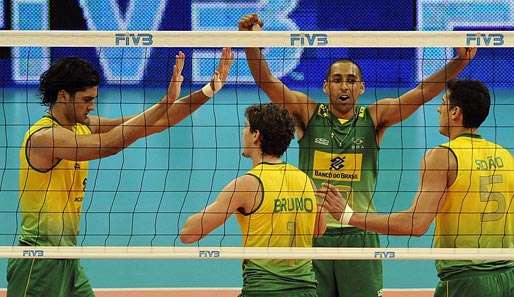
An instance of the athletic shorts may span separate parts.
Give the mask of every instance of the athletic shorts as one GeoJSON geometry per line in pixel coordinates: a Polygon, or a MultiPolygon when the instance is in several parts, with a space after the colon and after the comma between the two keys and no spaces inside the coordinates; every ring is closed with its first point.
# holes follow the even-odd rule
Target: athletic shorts
{"type": "Polygon", "coordinates": [[[8,263],[7,280],[8,284],[7,289],[7,297],[40,297],[44,296],[53,297],[94,297],[95,295],[82,267],[81,267],[78,259],[9,259],[8,263]]]}
{"type": "MultiPolygon", "coordinates": [[[[318,288],[317,292],[319,297],[381,297],[383,288],[382,265],[381,260],[313,260],[314,269],[318,283],[318,288]]],[[[324,235],[314,240],[314,247],[364,247],[368,248],[380,246],[378,235],[372,232],[367,232],[357,228],[351,227],[344,228],[328,228],[324,235]]]]}
{"type": "Polygon", "coordinates": [[[435,297],[506,297],[510,297],[514,296],[514,268],[507,268],[490,271],[479,271],[475,270],[458,274],[439,281],[436,288],[435,297]]]}

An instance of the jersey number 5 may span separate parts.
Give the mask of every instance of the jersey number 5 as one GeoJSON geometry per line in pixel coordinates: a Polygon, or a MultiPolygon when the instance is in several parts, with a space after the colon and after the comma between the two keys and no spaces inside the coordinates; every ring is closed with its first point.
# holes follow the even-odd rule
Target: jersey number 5
{"type": "Polygon", "coordinates": [[[483,222],[500,220],[505,216],[506,212],[506,201],[505,197],[502,193],[493,191],[494,184],[499,184],[503,182],[503,175],[493,175],[489,176],[480,176],[480,201],[486,203],[486,206],[493,201],[497,204],[497,209],[493,212],[487,212],[481,213],[481,221],[483,222]]]}

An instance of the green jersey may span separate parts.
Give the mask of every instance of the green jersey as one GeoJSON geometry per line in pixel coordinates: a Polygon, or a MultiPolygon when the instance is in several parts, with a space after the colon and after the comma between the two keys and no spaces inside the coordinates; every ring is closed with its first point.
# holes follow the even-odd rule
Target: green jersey
{"type": "MultiPolygon", "coordinates": [[[[303,137],[299,142],[300,152],[299,168],[312,178],[318,188],[324,182],[329,182],[338,187],[341,193],[355,212],[376,212],[372,200],[378,172],[377,165],[379,147],[376,141],[376,133],[374,124],[366,106],[355,106],[355,116],[344,124],[328,110],[328,106],[324,104],[318,104],[314,113],[305,129],[303,137]]],[[[332,227],[342,227],[341,223],[327,214],[327,226],[332,227]]]]}

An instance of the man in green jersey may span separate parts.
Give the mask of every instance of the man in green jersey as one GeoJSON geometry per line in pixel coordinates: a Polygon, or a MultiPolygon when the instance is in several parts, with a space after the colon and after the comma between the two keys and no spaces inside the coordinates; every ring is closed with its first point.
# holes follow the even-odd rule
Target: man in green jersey
{"type": "MultiPolygon", "coordinates": [[[[422,105],[433,98],[444,89],[447,80],[455,77],[470,61],[476,55],[476,49],[457,49],[457,56],[446,64],[444,68],[427,78],[418,86],[396,98],[384,98],[368,106],[358,105],[358,100],[365,90],[362,71],[357,64],[350,60],[338,60],[332,64],[323,83],[323,90],[328,99],[328,103],[317,103],[306,94],[290,89],[270,72],[266,61],[259,48],[247,48],[246,53],[248,64],[256,83],[268,96],[272,102],[285,106],[296,119],[300,151],[300,168],[310,176],[318,187],[324,182],[329,181],[335,185],[356,211],[366,213],[375,211],[372,199],[378,173],[377,163],[378,149],[387,128],[402,121],[411,115],[422,105]]],[[[315,260],[314,265],[319,286],[317,295],[330,297],[341,296],[364,297],[376,297],[382,295],[382,267],[380,261],[345,261],[315,260]]],[[[327,218],[328,229],[325,235],[315,240],[314,245],[318,247],[379,247],[378,235],[345,225],[331,218],[327,218]]],[[[260,29],[263,23],[256,14],[241,17],[238,28],[243,31],[260,29]]]]}
{"type": "MultiPolygon", "coordinates": [[[[231,49],[223,49],[222,61],[212,80],[203,89],[178,100],[183,79],[181,74],[184,62],[184,53],[177,54],[172,78],[167,93],[160,101],[140,114],[119,119],[109,119],[89,114],[94,110],[98,92],[99,74],[88,61],[74,57],[63,58],[55,63],[41,76],[39,88],[42,96],[42,104],[49,107],[48,114],[44,116],[27,131],[19,153],[20,163],[19,185],[20,197],[21,228],[20,245],[27,246],[75,246],[79,229],[80,215],[87,179],[88,161],[113,155],[141,138],[164,130],[175,125],[189,115],[221,88],[228,74],[232,61],[231,49]]],[[[7,277],[8,284],[7,293],[8,297],[39,297],[43,296],[60,297],[87,297],[94,296],[91,285],[77,259],[33,259],[9,259],[7,277]]]]}
{"type": "MultiPolygon", "coordinates": [[[[481,82],[472,80],[457,80],[448,82],[447,90],[438,109],[440,133],[449,138],[448,142],[428,151],[421,161],[419,189],[409,209],[387,215],[352,213],[351,207],[347,208],[346,200],[333,185],[325,184],[319,190],[316,195],[325,201],[324,206],[336,219],[360,228],[386,234],[399,235],[422,236],[427,230],[435,219],[434,248],[514,248],[514,161],[511,153],[506,149],[481,137],[477,130],[489,113],[490,105],[489,91],[481,82]]],[[[514,263],[510,260],[436,260],[436,266],[440,280],[436,289],[436,297],[507,297],[514,296],[514,263]]]]}

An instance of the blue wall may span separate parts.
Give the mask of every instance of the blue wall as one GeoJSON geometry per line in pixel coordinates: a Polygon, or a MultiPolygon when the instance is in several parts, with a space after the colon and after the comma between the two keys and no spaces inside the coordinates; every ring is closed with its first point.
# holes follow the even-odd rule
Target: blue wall
{"type": "MultiPolygon", "coordinates": [[[[18,1],[5,1],[0,16],[0,29],[59,30],[236,30],[239,17],[250,12],[258,12],[264,20],[266,30],[434,30],[509,29],[513,24],[513,4],[509,1],[480,1],[461,3],[463,1],[401,0],[322,1],[292,0],[247,1],[123,0],[88,0],[18,1]]],[[[331,61],[343,57],[355,59],[361,64],[369,86],[385,87],[410,86],[418,82],[419,78],[432,72],[452,56],[451,49],[289,49],[274,48],[266,51],[272,70],[290,85],[319,86],[331,61]]],[[[36,84],[39,76],[48,66],[51,60],[67,55],[79,55],[91,59],[101,70],[106,84],[123,84],[141,86],[158,86],[165,84],[174,54],[180,49],[106,48],[99,49],[91,48],[2,48],[0,52],[1,85],[36,84]]],[[[476,63],[469,68],[474,77],[497,83],[504,83],[514,66],[510,58],[513,53],[511,49],[495,50],[485,50],[478,55],[476,63]],[[492,59],[503,61],[492,68],[492,59]]],[[[185,71],[186,79],[199,83],[210,78],[214,64],[213,55],[218,49],[181,49],[192,59],[185,71]]],[[[239,82],[253,82],[246,66],[243,52],[239,57],[232,74],[239,82]]]]}

